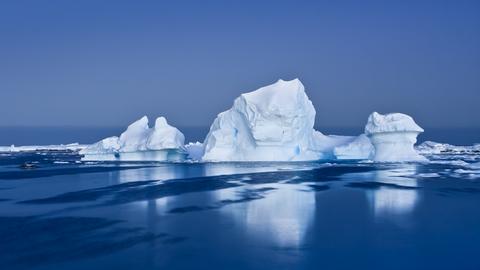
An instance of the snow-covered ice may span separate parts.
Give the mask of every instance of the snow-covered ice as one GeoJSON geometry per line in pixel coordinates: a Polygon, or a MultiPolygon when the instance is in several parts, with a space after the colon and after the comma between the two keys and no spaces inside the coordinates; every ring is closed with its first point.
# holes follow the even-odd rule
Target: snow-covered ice
{"type": "Polygon", "coordinates": [[[372,160],[380,162],[395,162],[418,161],[426,161],[426,158],[418,154],[414,148],[414,144],[416,143],[418,134],[424,131],[421,127],[417,125],[411,117],[405,114],[399,113],[393,113],[384,115],[374,112],[369,117],[365,129],[365,134],[367,135],[375,149],[372,160]]]}

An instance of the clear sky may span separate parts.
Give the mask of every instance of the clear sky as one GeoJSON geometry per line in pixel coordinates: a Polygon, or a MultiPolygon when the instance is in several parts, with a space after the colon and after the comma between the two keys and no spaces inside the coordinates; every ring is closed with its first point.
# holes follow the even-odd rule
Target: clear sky
{"type": "Polygon", "coordinates": [[[2,0],[0,6],[0,126],[22,125],[124,126],[145,114],[151,117],[166,116],[170,123],[179,126],[208,126],[217,114],[231,106],[234,98],[240,94],[274,82],[280,78],[287,79],[300,78],[317,111],[317,126],[359,126],[365,124],[369,112],[403,112],[411,115],[424,127],[480,127],[480,1],[249,1],[127,1],[71,0],[45,1],[2,0]]]}

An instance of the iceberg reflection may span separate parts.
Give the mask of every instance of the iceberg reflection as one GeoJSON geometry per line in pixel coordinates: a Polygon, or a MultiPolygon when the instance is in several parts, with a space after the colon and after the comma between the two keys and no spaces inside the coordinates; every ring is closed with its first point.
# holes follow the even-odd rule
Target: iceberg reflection
{"type": "Polygon", "coordinates": [[[119,175],[118,179],[119,183],[134,182],[138,181],[161,180],[173,179],[184,178],[186,175],[185,171],[182,167],[178,166],[169,166],[161,165],[161,166],[133,169],[123,170],[119,171],[119,175]]]}
{"type": "Polygon", "coordinates": [[[396,186],[388,187],[382,187],[368,194],[369,200],[370,200],[374,210],[375,216],[390,215],[401,215],[410,213],[413,210],[419,199],[418,191],[413,188],[417,187],[417,181],[414,177],[416,173],[416,165],[405,165],[404,167],[392,170],[380,170],[375,172],[375,181],[383,183],[399,185],[398,189],[396,186]]]}
{"type": "Polygon", "coordinates": [[[221,212],[234,218],[235,222],[245,228],[247,236],[255,241],[267,242],[278,247],[286,248],[287,247],[292,248],[299,247],[303,242],[308,229],[310,228],[315,212],[315,193],[309,192],[301,191],[298,185],[284,184],[278,184],[274,185],[267,185],[255,186],[255,189],[247,187],[240,189],[229,189],[217,191],[216,195],[219,200],[233,200],[238,199],[239,194],[246,193],[251,193],[252,191],[270,188],[267,192],[261,194],[262,197],[243,203],[235,204],[227,206],[221,209],[221,212]]]}

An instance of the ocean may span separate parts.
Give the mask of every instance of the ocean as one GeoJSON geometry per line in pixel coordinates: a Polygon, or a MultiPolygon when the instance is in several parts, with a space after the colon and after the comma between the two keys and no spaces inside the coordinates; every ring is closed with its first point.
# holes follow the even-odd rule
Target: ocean
{"type": "MultiPolygon", "coordinates": [[[[480,249],[480,181],[480,152],[476,150],[426,154],[429,163],[375,163],[363,161],[345,161],[325,160],[313,162],[173,163],[151,162],[83,162],[78,152],[66,150],[40,150],[36,151],[0,153],[0,265],[5,269],[310,269],[480,269],[480,260],[476,257],[480,249]],[[32,168],[25,168],[26,161],[32,168]]],[[[80,142],[88,143],[118,133],[122,129],[34,128],[5,129],[1,130],[0,145],[26,145],[80,142]]],[[[454,130],[444,133],[427,133],[421,138],[467,145],[479,142],[477,135],[454,130]]],[[[193,129],[186,134],[188,140],[201,140],[209,129],[193,129]]]]}

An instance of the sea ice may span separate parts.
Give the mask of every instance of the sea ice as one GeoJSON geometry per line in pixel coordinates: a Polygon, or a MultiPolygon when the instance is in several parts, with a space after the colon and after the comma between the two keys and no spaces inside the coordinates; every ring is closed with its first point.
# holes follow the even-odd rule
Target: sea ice
{"type": "Polygon", "coordinates": [[[416,147],[417,151],[422,154],[428,155],[437,154],[476,154],[480,153],[480,144],[476,144],[471,146],[460,146],[452,145],[444,143],[440,143],[431,141],[425,141],[416,147]]]}
{"type": "Polygon", "coordinates": [[[87,145],[83,145],[78,143],[70,143],[72,144],[48,145],[40,145],[18,146],[13,145],[7,146],[0,146],[0,152],[22,152],[43,151],[78,151],[83,149],[87,147],[87,145]]]}

